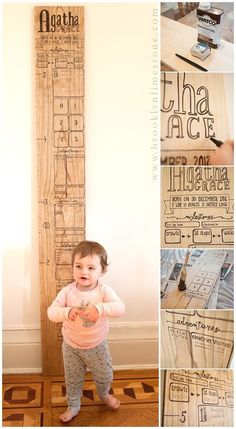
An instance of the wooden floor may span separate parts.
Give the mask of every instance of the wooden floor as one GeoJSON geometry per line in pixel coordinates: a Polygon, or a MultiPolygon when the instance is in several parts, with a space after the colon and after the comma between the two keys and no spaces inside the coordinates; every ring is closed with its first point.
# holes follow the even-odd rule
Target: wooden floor
{"type": "Polygon", "coordinates": [[[86,378],[83,394],[81,410],[78,416],[73,419],[70,423],[64,424],[60,422],[59,416],[66,408],[65,386],[63,377],[45,377],[38,375],[7,375],[3,376],[3,393],[2,397],[3,405],[3,427],[35,426],[39,427],[66,426],[120,427],[125,426],[158,427],[158,373],[154,370],[148,370],[146,371],[115,371],[111,391],[121,402],[121,406],[117,411],[113,411],[99,401],[94,384],[91,379],[90,373],[86,378]]]}

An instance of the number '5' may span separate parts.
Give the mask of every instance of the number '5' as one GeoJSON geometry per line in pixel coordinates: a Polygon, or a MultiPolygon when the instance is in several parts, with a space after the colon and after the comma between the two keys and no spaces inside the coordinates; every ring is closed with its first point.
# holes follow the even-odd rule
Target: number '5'
{"type": "Polygon", "coordinates": [[[187,411],[182,411],[180,422],[183,423],[186,421],[186,417],[187,411]]]}

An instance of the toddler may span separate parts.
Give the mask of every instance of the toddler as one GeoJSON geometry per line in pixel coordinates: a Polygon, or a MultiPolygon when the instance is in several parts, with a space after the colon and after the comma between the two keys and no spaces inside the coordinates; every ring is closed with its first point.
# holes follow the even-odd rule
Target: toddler
{"type": "Polygon", "coordinates": [[[112,363],[106,339],[109,327],[107,317],[118,317],[124,314],[124,304],[111,287],[101,282],[101,277],[107,270],[108,263],[106,250],[98,243],[91,241],[82,241],[74,250],[72,256],[73,275],[74,281],[62,289],[48,309],[48,318],[54,322],[63,322],[62,332],[63,336],[63,342],[62,347],[68,405],[67,410],[59,418],[64,422],[68,422],[80,412],[80,400],[82,393],[84,378],[87,368],[91,371],[97,390],[100,399],[113,409],[117,409],[121,403],[116,398],[109,394],[110,387],[113,377],[112,363]]]}

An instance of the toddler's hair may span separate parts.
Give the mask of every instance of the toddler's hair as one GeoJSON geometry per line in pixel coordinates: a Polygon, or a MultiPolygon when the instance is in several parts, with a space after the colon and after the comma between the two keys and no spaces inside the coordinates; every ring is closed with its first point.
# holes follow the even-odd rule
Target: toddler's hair
{"type": "Polygon", "coordinates": [[[89,255],[94,256],[92,255],[96,255],[100,258],[100,262],[102,267],[102,272],[105,272],[107,268],[108,264],[107,259],[108,259],[106,250],[105,250],[103,246],[98,243],[93,241],[89,241],[85,240],[78,244],[73,251],[72,256],[72,266],[74,265],[75,257],[78,254],[83,258],[89,255]]]}

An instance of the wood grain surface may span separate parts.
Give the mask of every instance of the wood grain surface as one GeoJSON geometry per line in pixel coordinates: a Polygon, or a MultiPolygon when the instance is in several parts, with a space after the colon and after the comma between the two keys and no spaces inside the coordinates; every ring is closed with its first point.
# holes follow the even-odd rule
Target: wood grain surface
{"type": "Polygon", "coordinates": [[[234,424],[234,403],[233,380],[233,370],[200,370],[196,371],[190,370],[177,370],[173,369],[164,371],[162,395],[164,396],[164,401],[162,411],[162,425],[165,427],[232,427],[234,424]]]}
{"type": "Polygon", "coordinates": [[[233,310],[161,310],[161,368],[229,368],[232,359],[234,343],[234,333],[233,310]]]}
{"type": "Polygon", "coordinates": [[[219,48],[211,50],[210,56],[203,61],[202,60],[192,56],[190,50],[197,42],[197,28],[192,28],[179,22],[173,20],[162,16],[161,19],[161,60],[163,64],[168,66],[171,69],[175,71],[183,71],[196,72],[198,69],[176,57],[175,52],[205,67],[208,71],[219,72],[234,72],[234,44],[226,41],[222,40],[219,48]]]}
{"type": "Polygon", "coordinates": [[[209,139],[212,137],[223,142],[233,137],[233,74],[229,73],[205,73],[201,72],[189,73],[183,73],[161,72],[161,163],[167,165],[209,165],[214,162],[212,156],[219,148],[209,139]]]}
{"type": "Polygon", "coordinates": [[[176,308],[183,309],[187,308],[192,309],[206,308],[214,288],[218,287],[219,285],[220,272],[227,255],[227,251],[218,249],[205,249],[204,251],[195,263],[191,266],[187,272],[186,283],[186,288],[183,292],[178,289],[179,275],[176,281],[166,280],[165,295],[161,302],[161,308],[176,308]]]}
{"type": "Polygon", "coordinates": [[[36,137],[38,152],[38,201],[39,223],[39,256],[41,300],[41,315],[43,374],[62,374],[61,341],[60,330],[56,324],[49,322],[46,312],[48,307],[60,289],[71,280],[71,254],[75,245],[84,238],[85,230],[85,179],[84,125],[84,7],[56,6],[35,7],[35,61],[36,83],[36,137]]]}
{"type": "Polygon", "coordinates": [[[161,220],[161,248],[192,247],[221,247],[228,248],[233,246],[233,176],[234,172],[232,167],[220,166],[163,166],[161,169],[161,209],[162,213],[161,220]]]}

